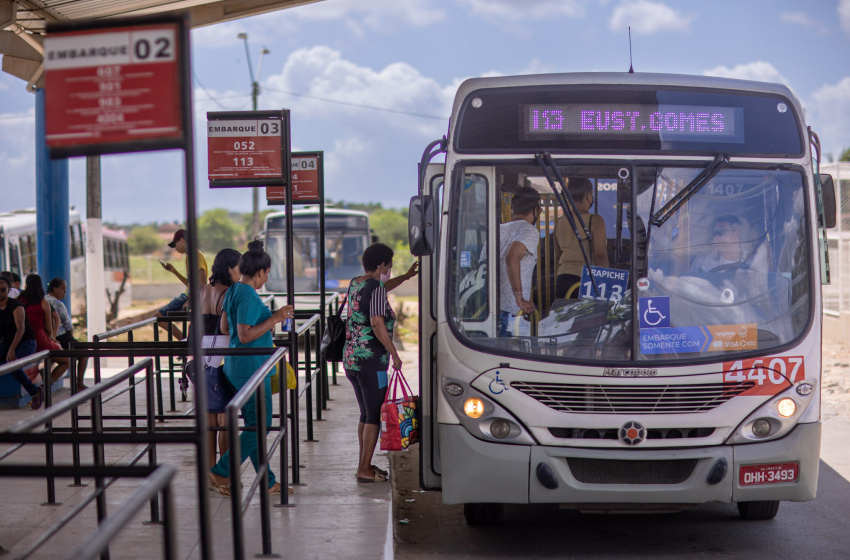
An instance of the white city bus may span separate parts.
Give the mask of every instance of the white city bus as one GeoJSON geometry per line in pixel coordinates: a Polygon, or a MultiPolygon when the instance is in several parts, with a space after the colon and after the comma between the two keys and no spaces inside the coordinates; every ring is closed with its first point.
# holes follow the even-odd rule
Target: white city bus
{"type": "MultiPolygon", "coordinates": [[[[330,208],[325,208],[325,289],[333,291],[345,290],[351,278],[364,274],[360,257],[372,239],[368,214],[364,211],[330,208]]],[[[297,293],[319,293],[319,255],[318,250],[320,246],[319,209],[316,205],[293,210],[294,256],[294,288],[297,293]]],[[[273,293],[286,293],[285,212],[274,212],[266,217],[264,234],[266,249],[272,258],[272,268],[264,290],[273,293]]]]}
{"type": "MultiPolygon", "coordinates": [[[[469,524],[497,522],[504,504],[553,503],[584,511],[676,510],[709,502],[736,503],[742,518],[769,519],[776,515],[780,501],[806,501],[816,497],[820,449],[821,281],[828,282],[824,229],[835,224],[832,179],[818,174],[819,144],[803,121],[803,109],[794,94],[782,85],[693,76],[596,73],[470,79],[459,86],[447,138],[430,144],[420,166],[420,194],[410,202],[411,250],[421,257],[420,298],[421,487],[441,490],[444,504],[462,503],[469,524]],[[508,316],[508,336],[499,336],[501,285],[499,225],[511,220],[510,198],[523,185],[541,193],[540,235],[530,296],[537,310],[531,317],[508,316]],[[588,178],[593,186],[593,213],[605,218],[608,267],[593,266],[586,254],[581,278],[567,293],[555,293],[554,224],[576,214],[564,188],[570,178],[588,178]],[[731,242],[720,229],[736,229],[738,251],[729,259],[731,242]],[[443,151],[445,164],[427,164],[443,151]]],[[[584,240],[590,235],[581,219],[563,230],[584,240]]]]}
{"type": "MultiPolygon", "coordinates": [[[[37,273],[38,250],[37,246],[36,213],[34,208],[0,213],[0,270],[7,270],[18,274],[23,281],[28,274],[37,273]]],[[[75,209],[71,209],[69,215],[69,238],[70,278],[66,279],[70,289],[72,313],[78,313],[85,300],[86,295],[85,252],[85,224],[81,222],[80,215],[75,209]]],[[[125,277],[129,272],[129,263],[127,238],[123,231],[103,228],[105,287],[109,294],[104,298],[113,297],[118,292],[125,277]]],[[[132,288],[129,278],[124,283],[124,290],[119,299],[119,309],[130,307],[132,298],[132,288]]],[[[42,278],[46,285],[50,278],[42,278]]]]}

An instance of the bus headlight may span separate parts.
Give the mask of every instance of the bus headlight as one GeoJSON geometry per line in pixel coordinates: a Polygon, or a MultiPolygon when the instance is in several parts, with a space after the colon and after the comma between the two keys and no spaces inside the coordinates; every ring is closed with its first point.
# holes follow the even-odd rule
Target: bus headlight
{"type": "Polygon", "coordinates": [[[465,382],[445,377],[442,380],[442,395],[448,403],[456,419],[449,423],[459,422],[473,437],[481,440],[506,444],[535,445],[535,440],[528,430],[509,412],[498,402],[494,400],[487,394],[465,382]]]}
{"type": "Polygon", "coordinates": [[[780,416],[787,418],[793,416],[796,410],[796,404],[794,400],[790,398],[782,398],[777,404],[777,410],[780,416]]]}
{"type": "Polygon", "coordinates": [[[813,398],[814,394],[812,382],[801,381],[765,402],[750,414],[744,421],[740,423],[727,439],[725,444],[755,443],[779,438],[790,432],[798,422],[813,398]],[[795,394],[795,399],[789,396],[795,394]]]}
{"type": "Polygon", "coordinates": [[[759,438],[764,438],[770,435],[771,429],[771,425],[769,420],[761,418],[753,422],[752,430],[754,435],[759,438]]]}
{"type": "Polygon", "coordinates": [[[466,400],[463,407],[465,414],[471,418],[476,419],[480,418],[484,412],[484,404],[481,398],[473,397],[466,400]]]}
{"type": "Polygon", "coordinates": [[[491,423],[490,428],[490,432],[495,438],[499,439],[503,439],[510,434],[511,428],[509,422],[503,419],[496,419],[491,423]]]}

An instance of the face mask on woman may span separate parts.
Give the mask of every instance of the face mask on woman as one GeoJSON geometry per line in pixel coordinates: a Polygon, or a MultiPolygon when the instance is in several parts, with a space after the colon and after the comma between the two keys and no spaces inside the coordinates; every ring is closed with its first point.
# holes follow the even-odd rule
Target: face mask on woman
{"type": "Polygon", "coordinates": [[[380,278],[382,283],[385,283],[390,279],[391,275],[391,267],[383,274],[382,274],[380,278]]]}

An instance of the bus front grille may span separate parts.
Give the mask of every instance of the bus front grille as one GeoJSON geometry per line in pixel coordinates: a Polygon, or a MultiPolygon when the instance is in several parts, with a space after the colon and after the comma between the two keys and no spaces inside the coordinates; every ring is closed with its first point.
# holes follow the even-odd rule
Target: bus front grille
{"type": "MultiPolygon", "coordinates": [[[[570,428],[550,427],[548,430],[552,436],[563,439],[598,439],[617,440],[619,428],[570,428]]],[[[710,437],[714,432],[716,428],[708,427],[701,428],[661,428],[647,429],[646,439],[650,440],[657,439],[665,440],[668,439],[689,439],[710,437]]]]}
{"type": "Polygon", "coordinates": [[[692,474],[699,459],[653,460],[622,460],[579,458],[566,458],[567,463],[574,478],[579,482],[589,484],[679,484],[685,482],[692,474]]]}
{"type": "Polygon", "coordinates": [[[755,385],[752,381],[738,384],[722,383],[678,385],[648,385],[640,386],[632,385],[570,384],[516,381],[509,385],[547,406],[561,412],[603,414],[678,414],[710,411],[755,385]]]}

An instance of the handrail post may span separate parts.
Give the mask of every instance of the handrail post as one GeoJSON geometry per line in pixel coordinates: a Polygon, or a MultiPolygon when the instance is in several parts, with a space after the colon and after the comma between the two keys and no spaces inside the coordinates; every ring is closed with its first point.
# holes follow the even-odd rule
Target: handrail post
{"type": "Polygon", "coordinates": [[[312,423],[313,407],[312,390],[314,385],[312,381],[311,376],[309,357],[309,341],[310,333],[307,331],[305,339],[304,370],[305,388],[305,410],[306,422],[307,438],[304,442],[315,442],[313,435],[313,421],[312,423]]]}
{"type": "MultiPolygon", "coordinates": [[[[155,357],[155,372],[158,392],[157,393],[157,407],[158,415],[164,419],[164,408],[162,382],[162,361],[158,353],[155,357]]],[[[159,319],[153,325],[154,330],[153,337],[155,342],[159,342],[159,319]]]]}
{"type": "MultiPolygon", "coordinates": [[[[300,485],[300,459],[299,442],[300,432],[299,419],[300,411],[298,390],[292,392],[290,410],[290,420],[292,455],[291,459],[293,472],[293,484],[300,485]]],[[[297,348],[297,338],[294,331],[290,331],[290,364],[295,370],[297,376],[297,367],[298,363],[297,348]]]]}
{"type": "MultiPolygon", "coordinates": [[[[74,407],[71,412],[71,423],[72,433],[75,437],[72,447],[72,463],[76,473],[81,465],[80,444],[76,438],[79,434],[79,412],[77,407],[74,407]]],[[[70,359],[71,382],[71,392],[72,396],[76,394],[79,383],[77,379],[79,372],[77,372],[77,358],[70,359]]],[[[83,486],[82,481],[82,477],[78,474],[74,474],[73,481],[71,487],[79,487],[83,486]]],[[[68,348],[74,350],[74,343],[72,342],[68,348]]]]}
{"type": "MultiPolygon", "coordinates": [[[[104,477],[95,475],[95,479],[96,489],[98,493],[96,501],[96,507],[98,520],[98,524],[101,525],[107,517],[107,505],[104,480],[104,477]]],[[[92,419],[92,433],[96,435],[103,435],[102,396],[99,392],[94,398],[91,405],[92,419]]],[[[93,443],[93,459],[95,467],[103,467],[105,464],[104,447],[104,443],[93,443]]],[[[101,554],[101,560],[109,560],[109,550],[107,546],[101,554]]]]}
{"type": "MultiPolygon", "coordinates": [[[[45,408],[52,407],[52,383],[51,360],[48,354],[44,361],[43,386],[46,387],[45,394],[45,408]]],[[[51,474],[46,477],[47,491],[47,501],[45,505],[61,505],[56,502],[55,481],[55,477],[51,474]]],[[[45,455],[47,466],[51,468],[54,466],[54,449],[52,441],[45,443],[45,455]]],[[[45,429],[47,433],[53,433],[53,423],[51,418],[45,425],[45,429]]]]}
{"type": "MultiPolygon", "coordinates": [[[[101,383],[101,369],[100,354],[96,352],[95,353],[94,368],[95,384],[101,383]]],[[[92,336],[92,343],[99,343],[100,341],[99,336],[96,334],[92,336]]]]}
{"type": "MultiPolygon", "coordinates": [[[[136,393],[135,376],[131,376],[128,380],[131,388],[129,397],[131,413],[131,427],[136,428],[137,426],[137,420],[136,393]]],[[[134,343],[133,330],[127,332],[128,339],[128,343],[134,343]]],[[[134,356],[128,356],[128,367],[134,366],[134,356]]]]}
{"type": "MultiPolygon", "coordinates": [[[[150,436],[155,434],[156,422],[155,414],[154,393],[155,388],[154,383],[152,362],[148,362],[145,371],[146,401],[146,412],[147,432],[150,436]]],[[[150,501],[150,506],[151,516],[150,523],[156,523],[160,522],[158,498],[158,494],[155,494],[150,501]]],[[[151,468],[155,469],[157,465],[156,443],[152,437],[148,452],[148,463],[151,468]]],[[[168,523],[166,523],[166,532],[168,529],[168,523]]],[[[131,381],[135,376],[130,377],[131,381]]],[[[165,516],[167,521],[168,515],[165,516]]],[[[163,492],[164,497],[166,492],[163,492]]]]}
{"type": "MultiPolygon", "coordinates": [[[[289,504],[288,482],[289,478],[288,471],[288,460],[289,456],[285,431],[287,424],[287,392],[297,392],[297,388],[294,390],[288,390],[286,382],[285,384],[282,378],[280,385],[281,389],[278,394],[279,412],[279,430],[284,434],[281,438],[280,445],[280,452],[281,494],[280,503],[275,506],[284,507],[295,507],[289,504]]],[[[286,367],[283,358],[278,362],[279,371],[285,371],[286,367]]]]}
{"type": "Polygon", "coordinates": [[[238,410],[234,407],[227,410],[227,427],[230,446],[230,481],[232,528],[233,554],[234,560],[244,560],[243,523],[241,512],[240,464],[241,452],[238,434],[238,410]]]}
{"type": "MultiPolygon", "coordinates": [[[[175,369],[175,362],[173,354],[170,354],[168,359],[169,367],[170,402],[171,407],[169,412],[176,412],[176,400],[175,369]]],[[[174,342],[172,328],[174,324],[174,319],[166,317],[168,320],[168,342],[174,342]]]]}
{"type": "MultiPolygon", "coordinates": [[[[260,495],[261,532],[263,556],[269,557],[272,553],[270,518],[269,482],[270,464],[267,456],[266,443],[266,405],[265,396],[266,384],[264,380],[258,387],[255,394],[256,402],[256,417],[258,465],[258,475],[261,479],[258,488],[260,495]]],[[[281,492],[288,492],[287,488],[282,488],[281,492]]],[[[285,378],[280,381],[285,383],[285,378]]]]}

